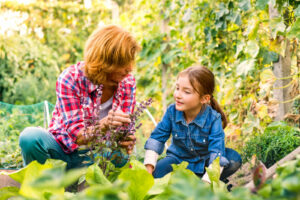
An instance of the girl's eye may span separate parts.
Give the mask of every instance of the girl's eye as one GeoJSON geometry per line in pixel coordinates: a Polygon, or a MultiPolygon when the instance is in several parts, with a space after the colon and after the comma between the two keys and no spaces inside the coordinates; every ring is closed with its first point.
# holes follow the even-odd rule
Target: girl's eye
{"type": "Polygon", "coordinates": [[[191,94],[191,92],[187,91],[184,92],[187,94],[191,94]]]}

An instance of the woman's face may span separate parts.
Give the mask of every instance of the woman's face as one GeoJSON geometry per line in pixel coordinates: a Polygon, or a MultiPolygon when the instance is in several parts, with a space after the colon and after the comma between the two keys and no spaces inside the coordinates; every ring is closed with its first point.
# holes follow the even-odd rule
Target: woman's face
{"type": "Polygon", "coordinates": [[[131,63],[126,66],[117,68],[116,70],[109,75],[109,79],[113,84],[117,84],[123,80],[131,71],[132,73],[133,68],[133,64],[131,63]]]}

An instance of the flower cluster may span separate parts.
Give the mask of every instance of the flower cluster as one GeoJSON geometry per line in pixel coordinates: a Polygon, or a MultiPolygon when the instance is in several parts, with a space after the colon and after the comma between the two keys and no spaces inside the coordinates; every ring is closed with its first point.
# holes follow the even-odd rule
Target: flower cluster
{"type": "MultiPolygon", "coordinates": [[[[93,137],[93,140],[87,144],[89,150],[89,154],[93,162],[98,164],[101,169],[106,176],[113,170],[114,166],[120,167],[126,163],[129,158],[124,148],[120,147],[119,142],[128,140],[130,135],[134,135],[136,131],[140,128],[142,124],[137,122],[139,118],[144,111],[152,102],[151,97],[149,100],[141,102],[136,108],[134,112],[130,115],[131,123],[125,126],[121,126],[115,127],[110,126],[105,129],[101,129],[99,123],[100,119],[101,101],[101,95],[102,87],[99,87],[96,102],[93,106],[93,113],[88,113],[84,110],[84,117],[85,133],[86,137],[93,137]],[[110,164],[113,163],[114,165],[110,164]]],[[[115,111],[116,111],[116,108],[111,108],[115,111]]]]}

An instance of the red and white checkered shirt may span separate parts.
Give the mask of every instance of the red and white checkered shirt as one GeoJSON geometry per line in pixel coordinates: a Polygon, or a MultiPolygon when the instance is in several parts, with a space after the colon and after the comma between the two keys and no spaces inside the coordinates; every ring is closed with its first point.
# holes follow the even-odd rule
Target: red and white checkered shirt
{"type": "MultiPolygon", "coordinates": [[[[57,81],[56,86],[57,101],[53,112],[53,116],[48,130],[54,137],[58,143],[66,153],[70,153],[79,147],[75,142],[76,142],[78,132],[84,127],[84,112],[92,116],[93,110],[93,105],[101,99],[101,95],[96,95],[102,91],[97,91],[98,86],[89,81],[82,70],[84,63],[79,61],[78,63],[69,67],[61,73],[57,81]]],[[[126,113],[133,113],[134,108],[136,103],[135,99],[136,87],[135,78],[130,74],[120,82],[116,91],[114,94],[112,107],[119,109],[126,113]]]]}

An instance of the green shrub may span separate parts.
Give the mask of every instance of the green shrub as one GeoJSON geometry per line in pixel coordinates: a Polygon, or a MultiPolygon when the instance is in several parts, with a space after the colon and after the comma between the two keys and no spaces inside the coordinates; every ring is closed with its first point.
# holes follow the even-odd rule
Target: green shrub
{"type": "Polygon", "coordinates": [[[254,155],[266,165],[266,167],[270,167],[275,163],[288,154],[300,145],[300,130],[297,128],[289,126],[284,122],[273,122],[266,128],[263,134],[256,136],[252,137],[248,142],[247,140],[245,147],[243,148],[242,155],[243,161],[246,162],[254,155]]]}

